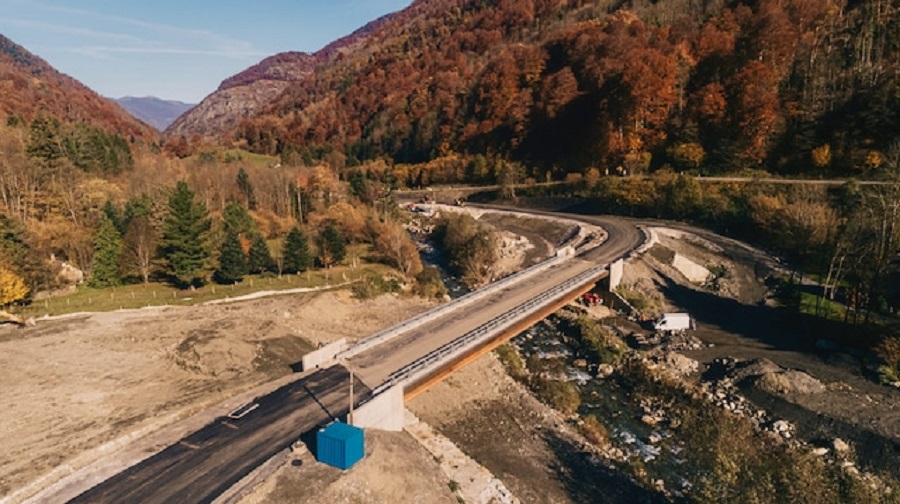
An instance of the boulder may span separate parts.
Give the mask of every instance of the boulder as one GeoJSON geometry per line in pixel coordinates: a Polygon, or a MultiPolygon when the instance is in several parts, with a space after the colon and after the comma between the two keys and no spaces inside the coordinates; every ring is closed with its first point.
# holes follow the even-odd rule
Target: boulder
{"type": "Polygon", "coordinates": [[[835,438],[833,442],[832,441],[832,446],[836,453],[843,454],[849,452],[851,446],[846,442],[839,438],[835,438]]]}
{"type": "Polygon", "coordinates": [[[598,378],[606,378],[614,373],[615,369],[611,364],[604,364],[599,365],[597,369],[596,376],[598,378]]]}

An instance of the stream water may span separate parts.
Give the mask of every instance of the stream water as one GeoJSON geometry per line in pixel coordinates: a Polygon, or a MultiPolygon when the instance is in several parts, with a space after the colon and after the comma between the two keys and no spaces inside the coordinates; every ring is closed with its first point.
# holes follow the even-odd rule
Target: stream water
{"type": "Polygon", "coordinates": [[[550,317],[510,341],[520,352],[525,361],[534,356],[540,358],[551,372],[550,378],[576,382],[582,401],[578,412],[580,416],[593,415],[607,428],[612,445],[621,450],[629,460],[638,459],[644,464],[653,478],[664,480],[669,489],[679,489],[687,482],[683,477],[683,446],[666,427],[649,425],[643,421],[644,411],[636,394],[621,382],[613,377],[603,379],[594,377],[579,365],[574,338],[564,333],[556,317],[550,317]]]}

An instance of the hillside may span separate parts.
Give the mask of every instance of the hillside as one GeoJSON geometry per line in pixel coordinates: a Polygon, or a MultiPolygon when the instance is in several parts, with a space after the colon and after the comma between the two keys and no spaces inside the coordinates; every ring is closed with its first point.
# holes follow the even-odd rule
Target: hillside
{"type": "Polygon", "coordinates": [[[39,116],[53,118],[65,123],[76,124],[87,123],[111,133],[148,138],[154,137],[155,133],[110,100],[105,99],[76,80],[56,70],[45,61],[0,34],[0,116],[4,121],[13,116],[29,122],[39,116]]]}
{"type": "Polygon", "coordinates": [[[182,114],[195,105],[173,100],[164,100],[154,97],[124,97],[113,100],[136,118],[148,124],[161,131],[167,127],[182,114]]]}
{"type": "Polygon", "coordinates": [[[256,114],[285,91],[292,82],[299,82],[312,74],[316,67],[363,43],[370,34],[390,19],[390,14],[368,24],[349,35],[335,41],[313,54],[302,52],[287,52],[274,55],[223,81],[215,92],[206,97],[201,103],[177,119],[164,131],[168,136],[201,137],[212,138],[233,130],[241,121],[256,114]]]}
{"type": "Polygon", "coordinates": [[[813,2],[804,0],[628,2],[419,0],[375,30],[364,45],[321,64],[312,77],[291,81],[258,115],[243,122],[233,134],[258,152],[273,154],[294,150],[313,158],[336,151],[346,156],[348,163],[385,156],[401,162],[424,162],[451,152],[492,153],[526,162],[534,178],[559,177],[593,166],[636,173],[668,164],[680,170],[698,169],[709,173],[744,168],[762,168],[781,173],[814,172],[818,175],[852,175],[880,167],[900,127],[900,76],[897,51],[900,40],[898,7],[883,0],[813,2]]]}

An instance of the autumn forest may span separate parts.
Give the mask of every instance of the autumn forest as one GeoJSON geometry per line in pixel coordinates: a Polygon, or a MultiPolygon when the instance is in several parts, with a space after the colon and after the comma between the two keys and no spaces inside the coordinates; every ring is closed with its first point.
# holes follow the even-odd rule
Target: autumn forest
{"type": "Polygon", "coordinates": [[[900,11],[890,0],[672,0],[668,1],[500,0],[420,0],[313,55],[289,54],[269,58],[225,82],[219,90],[277,81],[278,96],[241,117],[230,117],[225,133],[195,125],[187,134],[157,133],[11,41],[0,38],[0,243],[6,305],[60,285],[56,269],[64,262],[76,265],[95,286],[161,280],[186,288],[217,279],[231,283],[246,273],[283,273],[287,236],[302,241],[300,267],[327,267],[343,259],[338,244],[373,246],[379,258],[412,278],[423,269],[394,209],[392,191],[438,184],[501,184],[501,197],[515,198],[517,184],[560,183],[556,196],[592,198],[593,211],[689,220],[756,242],[790,260],[798,272],[852,284],[851,302],[864,313],[889,313],[900,301],[890,282],[897,270],[899,202],[891,189],[900,171],[900,11]],[[888,181],[875,189],[851,184],[838,190],[804,190],[760,185],[702,184],[692,177],[724,174],[888,181]],[[180,242],[191,234],[197,243],[180,242]]]}

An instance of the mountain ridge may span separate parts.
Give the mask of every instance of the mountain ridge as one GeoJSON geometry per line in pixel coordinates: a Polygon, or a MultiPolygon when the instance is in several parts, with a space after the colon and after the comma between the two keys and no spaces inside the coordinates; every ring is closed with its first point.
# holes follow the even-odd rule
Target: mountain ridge
{"type": "Polygon", "coordinates": [[[111,133],[155,139],[157,132],[130,115],[115,102],[103,97],[79,81],[57,70],[44,60],[8,38],[0,34],[0,104],[0,114],[8,118],[13,117],[31,121],[39,117],[49,116],[66,123],[90,123],[111,133]]]}
{"type": "Polygon", "coordinates": [[[118,98],[111,98],[133,116],[160,131],[162,131],[183,113],[196,105],[176,100],[167,100],[152,96],[138,97],[127,96],[118,98]]]}
{"type": "Polygon", "coordinates": [[[311,75],[318,66],[331,60],[353,47],[362,43],[377,29],[394,17],[394,12],[372,21],[353,32],[330,43],[314,53],[295,51],[282,52],[265,58],[258,63],[222,81],[219,87],[195,106],[184,113],[165,129],[164,134],[171,137],[181,136],[187,138],[201,137],[211,139],[235,128],[240,121],[257,113],[262,107],[271,102],[288,87],[290,83],[300,81],[311,75]]]}

